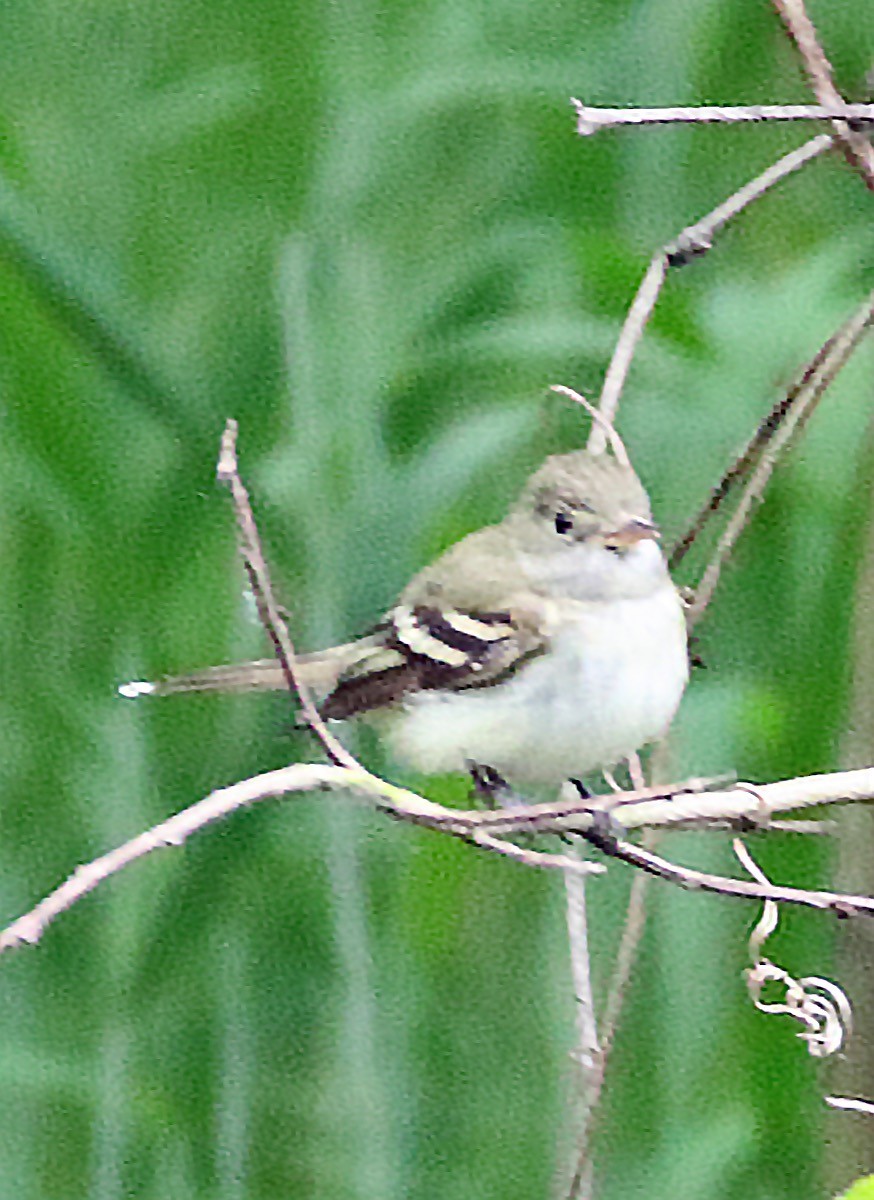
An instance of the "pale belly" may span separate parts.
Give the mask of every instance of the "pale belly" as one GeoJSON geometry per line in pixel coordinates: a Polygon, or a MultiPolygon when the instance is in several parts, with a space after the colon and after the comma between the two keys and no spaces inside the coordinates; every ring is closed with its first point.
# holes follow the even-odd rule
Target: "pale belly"
{"type": "Polygon", "coordinates": [[[645,744],[663,735],[675,713],[688,678],[685,624],[679,600],[672,587],[647,598],[579,606],[579,614],[553,641],[553,652],[532,661],[501,685],[452,693],[421,692],[411,697],[388,731],[390,748],[400,761],[426,773],[465,770],[469,761],[493,767],[511,782],[550,785],[617,763],[645,744]]]}

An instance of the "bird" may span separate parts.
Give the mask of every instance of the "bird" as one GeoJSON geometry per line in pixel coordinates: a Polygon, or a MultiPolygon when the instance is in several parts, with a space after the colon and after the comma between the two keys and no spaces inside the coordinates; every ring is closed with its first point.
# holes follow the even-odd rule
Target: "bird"
{"type": "MultiPolygon", "coordinates": [[[[485,770],[515,789],[550,789],[598,770],[610,770],[667,732],[688,681],[687,633],[682,600],[669,575],[649,500],[616,434],[609,453],[580,449],[548,457],[529,479],[503,519],[467,535],[414,576],[376,626],[356,640],[298,657],[298,671],[326,721],[361,719],[373,725],[399,766],[428,774],[485,770]]],[[[151,682],[133,681],[118,689],[125,696],[286,688],[286,679],[276,659],[208,668],[151,682]]]]}

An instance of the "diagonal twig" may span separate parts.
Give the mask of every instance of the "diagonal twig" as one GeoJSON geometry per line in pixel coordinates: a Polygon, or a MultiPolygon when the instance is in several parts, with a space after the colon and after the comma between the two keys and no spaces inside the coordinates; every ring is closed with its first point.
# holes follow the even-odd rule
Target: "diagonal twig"
{"type": "MultiPolygon", "coordinates": [[[[820,134],[782,157],[753,179],[749,181],[705,216],[688,227],[654,254],[626,317],[607,370],[598,405],[607,421],[614,424],[619,401],[631,363],[670,267],[682,265],[710,250],[717,233],[744,209],[782,180],[805,166],[835,145],[831,134],[820,134]]],[[[602,427],[596,424],[592,428],[588,442],[589,449],[594,453],[600,453],[605,447],[605,436],[602,427]]]]}
{"type": "Polygon", "coordinates": [[[831,108],[837,115],[832,121],[836,137],[848,162],[859,173],[869,190],[874,191],[874,147],[863,134],[854,130],[848,123],[850,119],[849,110],[833,81],[831,66],[817,36],[816,30],[805,8],[803,0],[774,0],[775,7],[801,58],[812,89],[819,103],[825,108],[831,108]]]}
{"type": "Polygon", "coordinates": [[[757,456],[754,467],[737,505],[700,580],[687,613],[687,623],[690,629],[700,620],[713,597],[720,578],[722,569],[766,488],[780,454],[812,414],[818,402],[852,354],[874,321],[874,291],[817,354],[805,370],[800,380],[760,427],[747,449],[740,457],[670,558],[674,566],[688,549],[703,526],[704,520],[719,508],[724,494],[723,484],[757,456]]]}
{"type": "Polygon", "coordinates": [[[240,549],[261,622],[271,641],[290,692],[298,701],[307,724],[323,746],[330,760],[336,764],[360,771],[360,764],[328,729],[297,669],[295,650],[286,624],[274,599],[270,577],[247,492],[239,473],[236,451],[237,423],[229,418],[223,433],[217,470],[217,479],[229,487],[233,499],[240,537],[240,549]]]}
{"type": "Polygon", "coordinates": [[[874,897],[795,888],[755,881],[739,880],[680,866],[639,846],[623,840],[603,837],[590,830],[582,835],[609,857],[618,859],[663,880],[674,883],[685,890],[712,892],[722,895],[794,904],[835,912],[839,917],[874,916],[874,897]]]}
{"type": "Polygon", "coordinates": [[[821,370],[822,364],[832,350],[837,332],[820,349],[790,389],[774,406],[757,428],[753,435],[718,483],[685,532],[670,551],[668,557],[669,570],[673,573],[680,565],[710,519],[718,513],[736,484],[748,477],[768,443],[778,430],[783,419],[797,399],[802,386],[811,375],[821,370]]]}

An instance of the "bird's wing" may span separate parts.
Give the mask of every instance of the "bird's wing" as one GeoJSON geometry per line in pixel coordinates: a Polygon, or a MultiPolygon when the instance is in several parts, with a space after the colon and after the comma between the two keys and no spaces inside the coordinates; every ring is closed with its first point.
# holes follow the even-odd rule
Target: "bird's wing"
{"type": "Polygon", "coordinates": [[[459,553],[461,542],[449,550],[441,560],[415,578],[370,637],[361,643],[362,655],[342,672],[335,686],[319,706],[324,717],[341,719],[397,703],[410,693],[425,690],[459,690],[484,686],[511,674],[522,662],[544,650],[545,640],[530,612],[524,612],[515,599],[524,583],[509,554],[500,525],[481,530],[464,540],[476,539],[475,556],[459,553]],[[463,576],[469,562],[475,562],[475,579],[463,576]]]}
{"type": "Polygon", "coordinates": [[[435,689],[456,690],[485,686],[511,674],[521,663],[542,650],[541,639],[523,622],[515,620],[511,611],[469,613],[455,608],[399,605],[392,609],[371,637],[371,647],[341,675],[336,685],[319,707],[325,718],[342,719],[395,704],[412,692],[435,689]]]}

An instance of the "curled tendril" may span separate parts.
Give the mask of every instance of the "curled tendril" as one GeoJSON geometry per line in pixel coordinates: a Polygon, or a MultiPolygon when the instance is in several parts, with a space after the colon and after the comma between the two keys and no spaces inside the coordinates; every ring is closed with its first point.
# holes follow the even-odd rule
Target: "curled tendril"
{"type": "MultiPolygon", "coordinates": [[[[846,994],[835,984],[821,977],[811,976],[797,980],[761,954],[764,943],[777,927],[779,916],[777,904],[769,900],[764,903],[762,915],[749,936],[749,949],[753,964],[745,973],[748,988],[755,1007],[762,1012],[788,1015],[804,1026],[797,1036],[807,1043],[808,1052],[819,1059],[838,1052],[852,1031],[852,1009],[846,994]],[[770,984],[786,989],[781,1000],[765,1000],[762,995],[770,984]]],[[[768,880],[739,839],[734,839],[733,850],[744,868],[760,883],[767,884],[768,880]]]]}
{"type": "Polygon", "coordinates": [[[756,1008],[763,1012],[789,1015],[805,1027],[797,1035],[807,1043],[809,1053],[816,1058],[827,1057],[837,1052],[852,1032],[852,1011],[845,993],[832,982],[816,977],[807,977],[797,980],[767,959],[761,959],[746,972],[747,985],[756,1008]],[[771,983],[784,986],[786,992],[782,1001],[767,1001],[762,998],[765,987],[771,983]]]}

